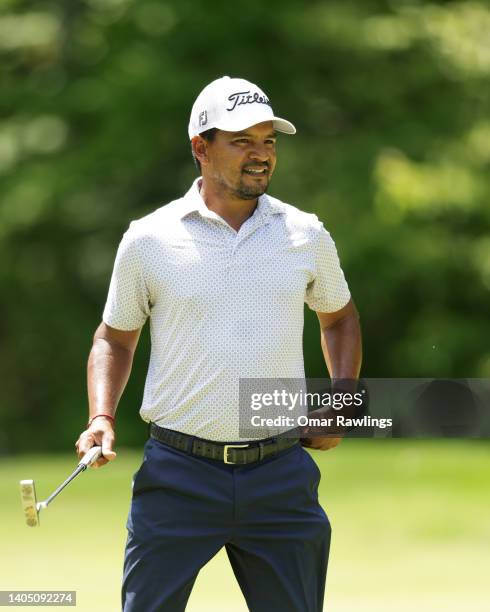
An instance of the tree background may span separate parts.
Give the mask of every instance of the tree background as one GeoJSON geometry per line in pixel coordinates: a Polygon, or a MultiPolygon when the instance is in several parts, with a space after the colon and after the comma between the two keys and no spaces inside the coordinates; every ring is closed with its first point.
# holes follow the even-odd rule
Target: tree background
{"type": "MultiPolygon", "coordinates": [[[[361,318],[364,340],[364,377],[490,377],[490,203],[490,6],[488,2],[419,2],[412,0],[267,1],[199,3],[195,0],[72,0],[68,2],[3,0],[0,11],[0,453],[72,446],[86,421],[86,361],[94,332],[100,321],[117,246],[129,222],[182,195],[196,175],[186,131],[191,104],[204,85],[223,74],[247,78],[265,89],[277,113],[296,123],[298,135],[278,139],[278,166],[269,192],[303,209],[317,213],[333,236],[361,318]]],[[[133,373],[118,410],[118,438],[128,445],[141,443],[147,433],[138,415],[148,357],[149,340],[147,325],[137,352],[133,373]]],[[[316,315],[307,311],[305,330],[305,362],[308,376],[325,376],[316,315]]]]}

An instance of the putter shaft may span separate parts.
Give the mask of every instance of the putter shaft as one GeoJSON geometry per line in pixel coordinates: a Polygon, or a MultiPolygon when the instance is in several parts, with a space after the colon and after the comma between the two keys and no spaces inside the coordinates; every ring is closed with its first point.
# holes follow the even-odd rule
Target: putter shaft
{"type": "Polygon", "coordinates": [[[85,465],[79,465],[75,470],[56,490],[45,500],[37,504],[38,510],[41,508],[46,508],[53,499],[73,480],[76,476],[88,467],[85,465]]]}
{"type": "Polygon", "coordinates": [[[39,526],[39,514],[40,510],[46,508],[49,504],[77,475],[86,470],[88,466],[93,464],[101,457],[102,453],[101,447],[97,446],[91,448],[80,461],[77,467],[71,475],[44,501],[37,502],[34,481],[32,480],[24,480],[20,481],[21,497],[22,505],[27,525],[30,526],[39,526]]]}

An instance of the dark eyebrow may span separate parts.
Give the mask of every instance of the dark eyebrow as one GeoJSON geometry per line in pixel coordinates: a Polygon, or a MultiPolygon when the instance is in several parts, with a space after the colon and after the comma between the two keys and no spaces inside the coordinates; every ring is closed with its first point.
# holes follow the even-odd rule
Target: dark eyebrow
{"type": "MultiPolygon", "coordinates": [[[[240,137],[254,137],[249,132],[245,131],[239,131],[241,132],[236,132],[233,137],[233,138],[240,137]]],[[[265,138],[276,138],[278,134],[274,131],[265,136],[265,138]]]]}

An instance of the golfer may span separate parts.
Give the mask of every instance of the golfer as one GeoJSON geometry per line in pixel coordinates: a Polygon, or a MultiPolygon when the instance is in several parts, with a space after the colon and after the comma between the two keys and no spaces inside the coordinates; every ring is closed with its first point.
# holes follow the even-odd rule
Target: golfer
{"type": "Polygon", "coordinates": [[[304,446],[324,451],[338,444],[339,438],[321,437],[268,436],[244,439],[239,430],[239,378],[304,379],[302,343],[304,302],[317,313],[321,330],[321,344],[331,378],[358,378],[362,352],[358,318],[332,239],[317,217],[266,194],[276,163],[276,134],[295,134],[294,125],[274,115],[268,96],[255,85],[242,79],[223,77],[208,84],[196,99],[190,116],[189,133],[193,156],[201,173],[184,196],[131,223],[119,245],[102,322],[96,331],[88,362],[89,424],[75,445],[80,458],[96,443],[104,449],[98,466],[114,459],[114,424],[117,405],[127,382],[142,326],[150,318],[151,354],[140,414],[151,430],[141,466],[134,476],[132,501],[128,517],[122,596],[123,612],[175,612],[184,610],[199,571],[223,546],[250,611],[257,612],[321,612],[323,604],[331,528],[316,495],[321,473],[304,446]]]}

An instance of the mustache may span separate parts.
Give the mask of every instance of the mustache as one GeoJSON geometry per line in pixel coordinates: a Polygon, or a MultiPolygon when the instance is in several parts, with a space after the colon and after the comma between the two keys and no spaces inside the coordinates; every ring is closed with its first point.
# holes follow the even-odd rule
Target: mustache
{"type": "Polygon", "coordinates": [[[244,166],[243,166],[242,170],[245,170],[251,168],[265,169],[269,170],[269,164],[267,163],[254,163],[252,164],[248,164],[244,166]]]}

